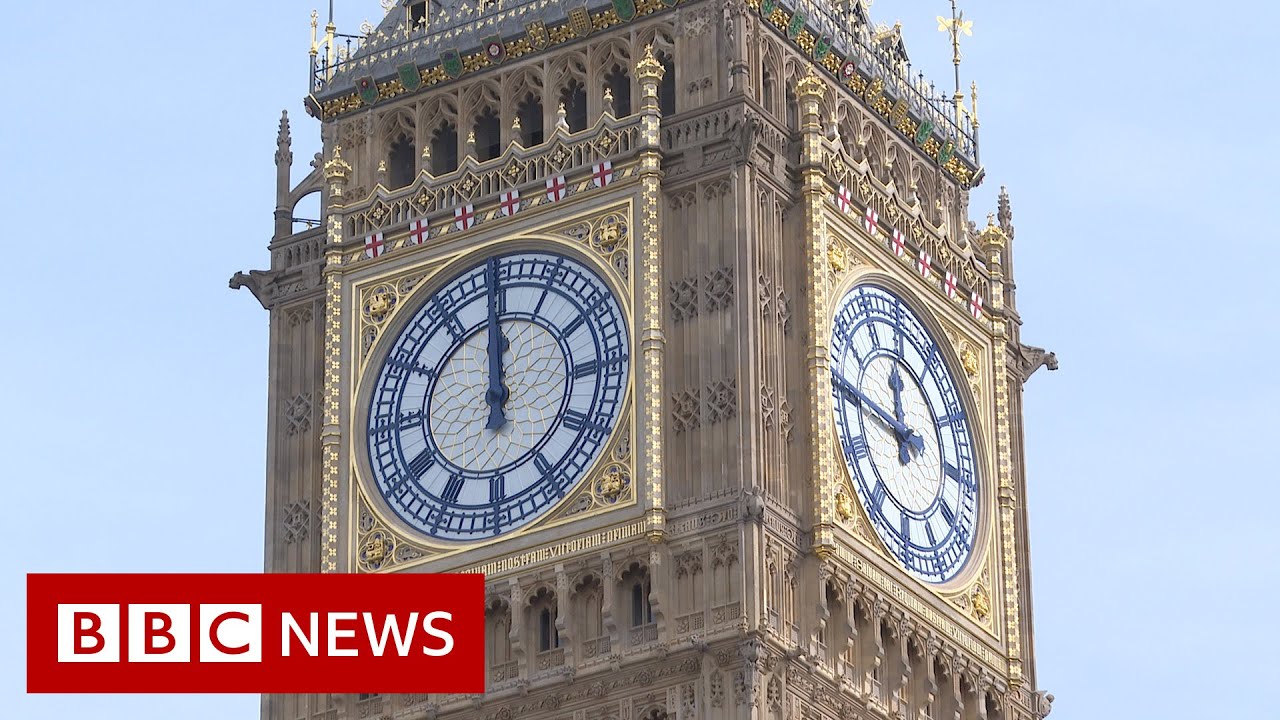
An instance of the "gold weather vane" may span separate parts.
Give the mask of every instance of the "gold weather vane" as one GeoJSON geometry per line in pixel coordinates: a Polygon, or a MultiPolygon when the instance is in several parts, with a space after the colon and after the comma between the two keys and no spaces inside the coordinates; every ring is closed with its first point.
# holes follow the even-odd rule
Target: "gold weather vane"
{"type": "MultiPolygon", "coordinates": [[[[957,126],[960,126],[962,115],[969,115],[976,123],[976,117],[964,108],[960,79],[960,66],[962,59],[960,48],[960,38],[961,34],[972,37],[973,21],[964,19],[963,12],[958,10],[956,0],[951,0],[951,17],[937,16],[939,32],[949,32],[952,42],[954,71],[955,75],[955,91],[953,97],[955,108],[957,126]]],[[[976,83],[974,87],[975,104],[976,106],[976,83]]]]}

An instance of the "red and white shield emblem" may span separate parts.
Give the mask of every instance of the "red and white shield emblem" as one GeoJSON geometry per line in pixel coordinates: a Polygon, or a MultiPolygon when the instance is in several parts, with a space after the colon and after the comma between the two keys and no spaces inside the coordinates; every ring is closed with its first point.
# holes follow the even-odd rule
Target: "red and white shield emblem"
{"type": "Polygon", "coordinates": [[[611,161],[607,160],[592,165],[592,180],[594,185],[599,188],[605,187],[613,181],[613,170],[611,161]]]}
{"type": "Polygon", "coordinates": [[[905,237],[901,230],[895,229],[892,234],[892,248],[895,255],[899,257],[903,257],[905,252],[905,237]]]}
{"type": "Polygon", "coordinates": [[[835,198],[837,206],[841,212],[847,214],[851,208],[851,194],[845,186],[840,185],[835,198]]]}
{"type": "Polygon", "coordinates": [[[455,227],[459,230],[466,230],[474,226],[475,222],[475,216],[473,204],[468,203],[455,209],[455,227]]]}
{"type": "Polygon", "coordinates": [[[566,194],[567,186],[564,175],[557,175],[546,180],[546,194],[549,201],[554,203],[563,199],[566,194]]]}
{"type": "Polygon", "coordinates": [[[970,302],[970,309],[975,319],[981,319],[983,303],[983,298],[976,290],[972,294],[970,302]]]}
{"type": "Polygon", "coordinates": [[[500,209],[503,216],[508,217],[512,216],[521,210],[520,195],[518,190],[514,189],[500,193],[500,209]]]}
{"type": "Polygon", "coordinates": [[[429,226],[427,220],[424,218],[413,221],[410,226],[410,230],[408,244],[413,245],[419,245],[424,243],[429,237],[429,226]]]}

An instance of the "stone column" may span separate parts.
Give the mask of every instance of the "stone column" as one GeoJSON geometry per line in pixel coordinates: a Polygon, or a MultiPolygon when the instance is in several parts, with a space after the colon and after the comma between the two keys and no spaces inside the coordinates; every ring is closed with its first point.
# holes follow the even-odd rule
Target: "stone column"
{"type": "Polygon", "coordinates": [[[638,422],[637,455],[638,482],[646,484],[645,503],[646,530],[651,540],[661,542],[665,532],[665,510],[663,475],[663,398],[664,394],[663,359],[666,341],[662,321],[662,283],[661,206],[662,154],[659,132],[661,115],[658,92],[665,70],[653,56],[651,47],[646,47],[645,54],[634,70],[641,90],[640,106],[641,130],[638,142],[640,193],[640,215],[636,240],[637,271],[634,291],[639,340],[636,389],[638,422]]]}
{"type": "Polygon", "coordinates": [[[819,106],[827,91],[826,85],[810,68],[809,74],[797,83],[796,93],[800,107],[801,154],[800,161],[802,208],[804,220],[805,274],[807,306],[805,310],[807,342],[806,346],[807,378],[806,388],[812,404],[809,417],[810,455],[809,471],[812,475],[812,540],[814,552],[820,557],[830,557],[834,552],[836,472],[833,460],[834,434],[830,401],[830,375],[827,335],[830,298],[827,259],[828,252],[823,203],[827,194],[823,156],[823,141],[819,106]]]}

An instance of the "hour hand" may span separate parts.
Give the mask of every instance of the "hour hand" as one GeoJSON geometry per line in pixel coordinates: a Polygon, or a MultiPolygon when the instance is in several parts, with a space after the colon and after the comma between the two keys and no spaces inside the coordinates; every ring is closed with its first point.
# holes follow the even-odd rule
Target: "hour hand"
{"type": "MultiPolygon", "coordinates": [[[[894,409],[894,415],[897,421],[903,423],[905,418],[901,395],[904,385],[897,367],[894,366],[888,378],[889,385],[893,393],[894,409]]],[[[911,457],[907,438],[903,437],[901,433],[897,434],[900,463],[904,465],[909,464],[911,457]]]]}

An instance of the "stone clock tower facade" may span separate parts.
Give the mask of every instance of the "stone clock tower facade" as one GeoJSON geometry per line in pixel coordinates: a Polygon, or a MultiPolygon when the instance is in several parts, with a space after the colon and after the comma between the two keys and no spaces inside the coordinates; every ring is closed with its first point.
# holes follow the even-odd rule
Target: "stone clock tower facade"
{"type": "Polygon", "coordinates": [[[232,287],[248,287],[271,315],[265,569],[274,572],[479,572],[487,575],[485,695],[264,695],[262,717],[284,720],[363,718],[553,719],[784,718],[1041,719],[1052,698],[1039,690],[1034,663],[1021,401],[1025,380],[1054,356],[1021,342],[1011,261],[1014,233],[1007,195],[983,225],[969,222],[968,189],[982,180],[974,115],[911,77],[899,29],[874,25],[862,0],[509,0],[387,3],[384,21],[353,39],[314,24],[308,113],[320,121],[324,149],[300,184],[291,179],[290,124],[282,118],[277,154],[278,188],[270,270],[235,274],[232,287]],[[294,206],[319,193],[320,218],[297,220],[294,206]]]}

